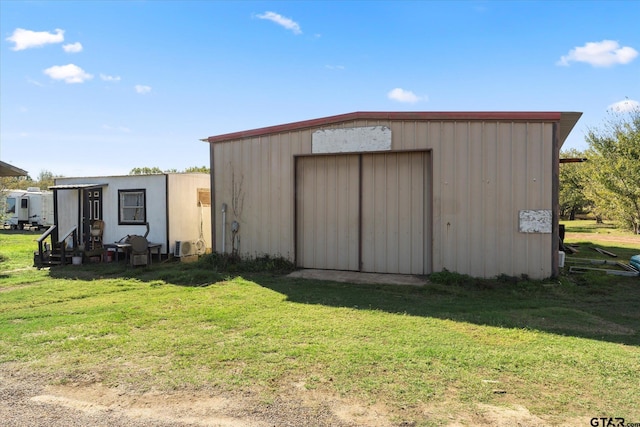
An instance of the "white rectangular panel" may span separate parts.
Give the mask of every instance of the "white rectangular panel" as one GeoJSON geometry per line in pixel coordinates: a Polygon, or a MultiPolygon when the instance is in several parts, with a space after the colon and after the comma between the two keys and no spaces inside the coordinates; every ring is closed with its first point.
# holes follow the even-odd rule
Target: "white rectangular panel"
{"type": "Polygon", "coordinates": [[[374,126],[370,127],[361,127],[318,130],[312,133],[312,153],[335,153],[385,151],[391,150],[391,129],[386,126],[374,126]]]}
{"type": "Polygon", "coordinates": [[[552,210],[521,210],[519,213],[519,231],[525,233],[552,233],[552,210]]]}

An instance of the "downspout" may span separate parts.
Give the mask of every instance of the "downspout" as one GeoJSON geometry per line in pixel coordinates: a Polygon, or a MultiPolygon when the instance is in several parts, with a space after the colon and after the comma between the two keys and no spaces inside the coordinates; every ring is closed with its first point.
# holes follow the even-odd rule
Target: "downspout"
{"type": "Polygon", "coordinates": [[[358,156],[358,181],[359,179],[358,186],[358,271],[363,272],[363,249],[362,245],[363,237],[363,155],[360,153],[358,156]]]}
{"type": "MultiPolygon", "coordinates": [[[[169,198],[170,194],[169,189],[169,175],[165,173],[165,215],[166,227],[165,231],[166,241],[167,259],[169,254],[170,242],[170,219],[169,198]]],[[[147,224],[148,226],[148,221],[147,224]]]]}
{"type": "Polygon", "coordinates": [[[201,140],[210,143],[210,183],[211,205],[211,240],[212,252],[216,253],[216,207],[215,176],[214,153],[214,145],[208,141],[208,139],[201,140]]]}
{"type": "Polygon", "coordinates": [[[227,204],[223,202],[221,210],[222,214],[222,230],[221,235],[222,239],[221,252],[224,254],[226,251],[226,214],[227,204]]]}

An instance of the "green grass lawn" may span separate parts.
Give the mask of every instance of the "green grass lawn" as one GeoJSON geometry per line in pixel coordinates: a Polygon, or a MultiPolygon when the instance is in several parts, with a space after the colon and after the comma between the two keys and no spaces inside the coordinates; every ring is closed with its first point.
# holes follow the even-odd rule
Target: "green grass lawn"
{"type": "Polygon", "coordinates": [[[396,423],[420,426],[447,424],[455,414],[478,412],[477,405],[484,403],[499,406],[521,405],[553,425],[572,417],[624,417],[628,421],[640,421],[638,402],[640,361],[640,278],[588,274],[538,282],[511,279],[477,280],[454,274],[434,275],[440,282],[417,287],[348,284],[289,278],[272,272],[233,274],[219,270],[205,260],[194,264],[156,263],[150,268],[132,268],[120,263],[72,266],[39,270],[31,268],[34,234],[0,231],[0,365],[20,366],[47,375],[60,384],[86,378],[135,393],[151,390],[194,390],[214,388],[221,391],[258,390],[267,405],[287,383],[296,382],[308,389],[355,399],[365,405],[386,404],[396,423]]]}
{"type": "Polygon", "coordinates": [[[582,233],[595,233],[605,235],[627,235],[632,236],[631,231],[618,229],[615,224],[606,221],[602,223],[597,223],[597,221],[593,219],[584,219],[580,220],[561,220],[559,224],[564,224],[567,232],[582,233]]]}
{"type": "Polygon", "coordinates": [[[576,253],[567,253],[567,263],[571,265],[578,265],[602,269],[623,270],[616,263],[628,264],[631,257],[635,255],[640,255],[640,235],[634,235],[630,232],[617,229],[611,224],[599,224],[594,220],[577,220],[573,221],[561,221],[570,237],[568,237],[563,241],[577,251],[576,253]],[[599,253],[597,249],[605,250],[613,255],[599,253]],[[589,263],[584,262],[589,259],[589,263]]]}

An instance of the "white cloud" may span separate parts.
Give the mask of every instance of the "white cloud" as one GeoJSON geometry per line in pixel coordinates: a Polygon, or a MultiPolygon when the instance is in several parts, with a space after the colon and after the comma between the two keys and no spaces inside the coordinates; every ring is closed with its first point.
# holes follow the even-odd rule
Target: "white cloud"
{"type": "Polygon", "coordinates": [[[595,67],[608,67],[617,64],[626,64],[630,62],[638,55],[638,51],[629,46],[621,47],[617,41],[608,40],[604,40],[600,42],[588,42],[583,46],[572,49],[566,56],[562,56],[556,65],[568,66],[572,62],[584,62],[590,64],[595,67]]]}
{"type": "Polygon", "coordinates": [[[344,70],[345,68],[345,66],[341,65],[325,65],[325,68],[332,70],[344,70]]]}
{"type": "Polygon", "coordinates": [[[640,109],[640,102],[633,100],[625,99],[625,100],[617,102],[613,104],[609,105],[608,109],[620,113],[629,112],[640,109]]]}
{"type": "Polygon", "coordinates": [[[416,95],[412,92],[401,88],[396,88],[392,90],[387,94],[389,99],[400,102],[411,103],[415,103],[422,100],[427,98],[420,97],[416,95]]]}
{"type": "Polygon", "coordinates": [[[29,48],[40,47],[49,44],[56,43],[60,43],[64,41],[64,30],[58,29],[55,30],[55,34],[48,32],[37,32],[20,28],[17,28],[12,35],[5,40],[15,43],[15,46],[11,49],[15,51],[24,50],[29,48]]]}
{"type": "Polygon", "coordinates": [[[140,94],[145,94],[151,92],[152,88],[150,86],[142,85],[135,85],[135,91],[140,94]]]}
{"type": "Polygon", "coordinates": [[[68,44],[62,46],[63,50],[68,53],[77,53],[82,51],[83,47],[81,43],[77,42],[76,43],[68,44]]]}
{"type": "Polygon", "coordinates": [[[108,131],[114,131],[126,133],[130,133],[132,131],[128,128],[123,126],[112,126],[104,124],[102,127],[104,129],[108,131]]]}
{"type": "Polygon", "coordinates": [[[50,77],[55,80],[62,80],[68,83],[82,83],[93,78],[93,75],[86,73],[83,69],[79,67],[74,64],[69,64],[62,66],[54,66],[44,70],[44,73],[50,77]]]}
{"type": "Polygon", "coordinates": [[[43,87],[44,87],[44,84],[40,83],[40,82],[30,78],[27,78],[27,82],[36,86],[43,87]]]}
{"type": "Polygon", "coordinates": [[[274,12],[269,11],[257,16],[260,19],[264,19],[269,20],[283,27],[288,30],[291,30],[295,34],[302,34],[302,32],[299,24],[289,18],[283,16],[274,12]]]}
{"type": "Polygon", "coordinates": [[[121,80],[120,76],[114,76],[106,75],[101,73],[100,76],[100,77],[103,81],[107,81],[116,82],[121,80]]]}

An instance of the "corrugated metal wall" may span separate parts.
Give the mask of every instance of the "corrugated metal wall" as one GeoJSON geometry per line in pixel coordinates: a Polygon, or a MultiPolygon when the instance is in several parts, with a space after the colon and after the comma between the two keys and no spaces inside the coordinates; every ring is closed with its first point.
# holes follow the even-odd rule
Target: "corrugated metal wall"
{"type": "Polygon", "coordinates": [[[239,221],[239,253],[250,256],[259,256],[267,254],[285,257],[293,261],[295,256],[294,245],[294,155],[310,153],[311,137],[309,131],[267,136],[220,144],[213,144],[211,149],[215,151],[212,164],[215,193],[215,219],[216,251],[222,251],[222,217],[221,208],[223,203],[227,203],[225,243],[226,252],[230,252],[232,247],[230,225],[233,220],[239,221]]]}
{"type": "MultiPolygon", "coordinates": [[[[526,274],[535,279],[552,275],[552,258],[557,253],[552,249],[552,234],[520,233],[518,227],[518,211],[525,209],[552,209],[553,145],[553,122],[370,120],[353,120],[322,128],[342,128],[366,126],[389,126],[392,130],[392,151],[430,150],[432,167],[424,173],[431,174],[431,187],[425,190],[432,210],[431,235],[425,234],[426,246],[431,249],[431,266],[425,266],[427,271],[449,270],[481,277],[491,277],[502,274],[513,275],[526,274]]],[[[311,134],[317,127],[211,144],[215,188],[216,230],[216,249],[221,250],[221,221],[220,206],[235,199],[244,201],[239,213],[227,213],[227,228],[235,217],[240,223],[240,252],[251,256],[269,254],[295,259],[295,179],[294,156],[311,154],[311,134]]],[[[228,230],[226,247],[230,248],[230,234],[228,230]]],[[[388,261],[390,270],[396,261],[388,261]]]]}

